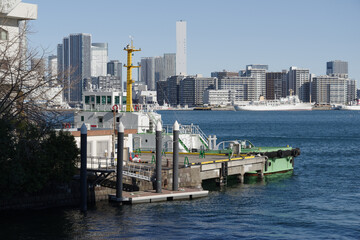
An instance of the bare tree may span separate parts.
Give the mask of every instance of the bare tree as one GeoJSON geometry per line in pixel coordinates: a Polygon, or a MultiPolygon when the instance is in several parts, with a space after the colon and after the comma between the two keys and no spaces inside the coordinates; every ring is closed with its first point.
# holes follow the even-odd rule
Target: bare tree
{"type": "Polygon", "coordinates": [[[44,67],[45,49],[28,49],[25,51],[26,47],[24,43],[29,32],[27,25],[25,25],[16,36],[11,39],[0,40],[0,117],[9,121],[30,121],[40,123],[44,123],[52,116],[58,115],[59,111],[49,108],[54,105],[54,100],[58,97],[62,97],[63,91],[65,86],[64,81],[72,71],[66,71],[66,74],[58,74],[54,76],[44,67]]]}

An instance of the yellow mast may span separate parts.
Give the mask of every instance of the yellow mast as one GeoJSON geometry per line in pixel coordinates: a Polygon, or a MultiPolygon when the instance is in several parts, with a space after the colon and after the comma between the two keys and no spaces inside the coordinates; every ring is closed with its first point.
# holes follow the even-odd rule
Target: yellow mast
{"type": "Polygon", "coordinates": [[[132,68],[138,68],[141,66],[133,66],[132,62],[132,58],[133,52],[137,51],[141,51],[141,49],[135,49],[133,46],[133,40],[131,40],[131,46],[127,45],[125,49],[124,47],[124,50],[127,51],[127,65],[125,65],[123,66],[127,68],[127,88],[126,107],[126,112],[133,112],[134,110],[132,102],[132,85],[134,82],[132,79],[132,68]]]}

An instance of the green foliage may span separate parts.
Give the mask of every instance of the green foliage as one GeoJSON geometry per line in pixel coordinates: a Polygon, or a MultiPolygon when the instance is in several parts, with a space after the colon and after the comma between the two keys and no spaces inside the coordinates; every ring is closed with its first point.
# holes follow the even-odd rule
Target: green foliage
{"type": "Polygon", "coordinates": [[[72,178],[76,169],[75,164],[78,159],[79,152],[74,137],[68,132],[49,130],[44,127],[40,127],[34,124],[29,123],[13,124],[0,119],[0,186],[3,191],[0,192],[0,197],[5,195],[9,196],[37,192],[51,184],[56,183],[68,183],[72,178]]]}

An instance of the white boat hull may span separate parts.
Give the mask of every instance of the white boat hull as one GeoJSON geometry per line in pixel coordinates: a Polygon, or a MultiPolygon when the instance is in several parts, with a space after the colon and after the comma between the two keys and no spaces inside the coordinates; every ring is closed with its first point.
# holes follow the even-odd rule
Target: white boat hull
{"type": "Polygon", "coordinates": [[[261,106],[258,105],[256,106],[247,105],[243,106],[236,105],[234,106],[237,111],[307,111],[312,110],[312,106],[311,104],[301,103],[302,104],[292,105],[288,105],[268,106],[267,105],[261,106]]]}

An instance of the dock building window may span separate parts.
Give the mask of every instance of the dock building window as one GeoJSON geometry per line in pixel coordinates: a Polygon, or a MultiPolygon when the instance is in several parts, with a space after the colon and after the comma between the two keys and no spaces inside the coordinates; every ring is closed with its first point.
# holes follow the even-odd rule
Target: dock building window
{"type": "Polygon", "coordinates": [[[100,96],[96,96],[96,103],[99,104],[100,104],[100,96]]]}
{"type": "Polygon", "coordinates": [[[106,103],[106,96],[102,96],[102,104],[105,105],[106,103]]]}
{"type": "Polygon", "coordinates": [[[90,96],[85,96],[85,104],[89,104],[90,98],[90,96]]]}
{"type": "Polygon", "coordinates": [[[119,96],[115,96],[115,104],[119,104],[119,100],[120,102],[119,97],[119,96]]]}
{"type": "Polygon", "coordinates": [[[111,104],[111,96],[107,96],[107,104],[111,104]]]}
{"type": "Polygon", "coordinates": [[[0,40],[8,40],[8,31],[7,31],[2,28],[0,28],[0,40]]]}

